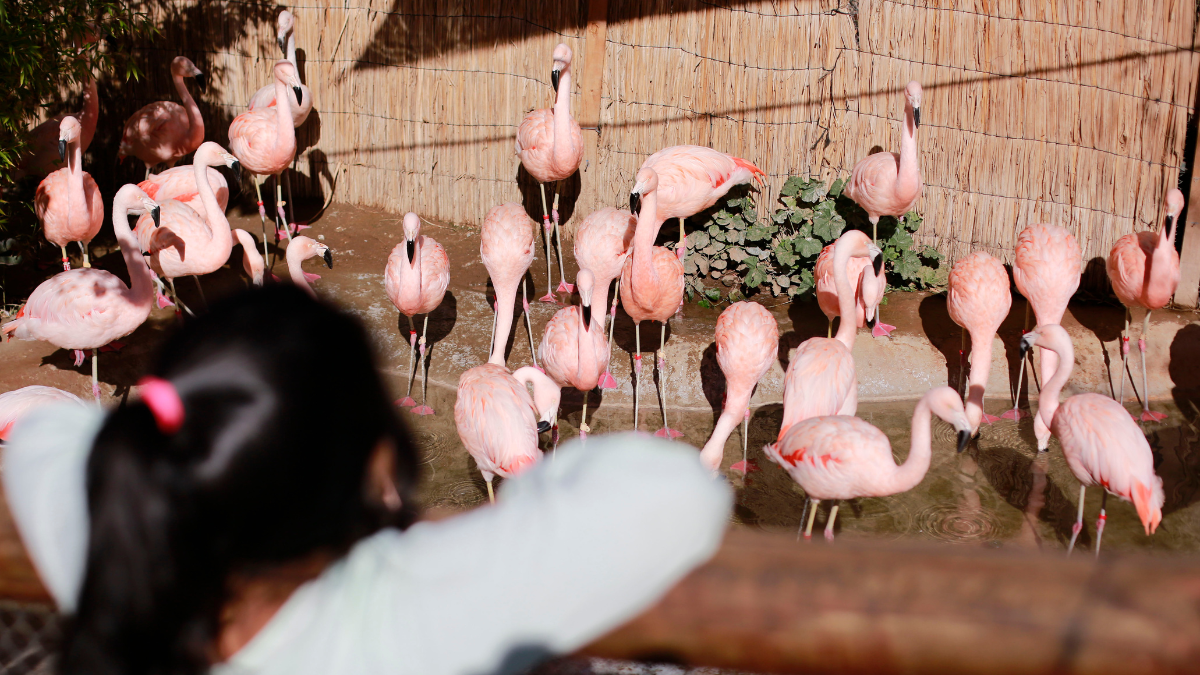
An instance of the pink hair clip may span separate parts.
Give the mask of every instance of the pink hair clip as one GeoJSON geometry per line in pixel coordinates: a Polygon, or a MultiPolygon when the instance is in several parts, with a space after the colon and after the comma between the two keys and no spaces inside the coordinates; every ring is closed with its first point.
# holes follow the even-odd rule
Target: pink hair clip
{"type": "Polygon", "coordinates": [[[182,402],[173,384],[163,379],[152,376],[147,376],[138,381],[139,392],[144,403],[150,408],[160,432],[164,434],[172,434],[178,431],[184,420],[184,411],[182,402]]]}

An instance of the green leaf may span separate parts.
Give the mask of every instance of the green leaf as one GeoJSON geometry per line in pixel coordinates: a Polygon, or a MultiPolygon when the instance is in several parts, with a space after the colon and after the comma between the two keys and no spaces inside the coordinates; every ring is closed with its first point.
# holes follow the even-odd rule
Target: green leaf
{"type": "Polygon", "coordinates": [[[824,182],[818,179],[812,179],[804,183],[800,191],[800,197],[803,202],[814,203],[824,198],[827,193],[827,187],[824,182]]]}
{"type": "Polygon", "coordinates": [[[692,250],[698,250],[708,246],[711,237],[704,231],[697,230],[688,234],[687,239],[689,246],[692,250]]]}
{"type": "Polygon", "coordinates": [[[804,179],[796,176],[792,176],[787,179],[781,189],[781,195],[789,197],[793,197],[799,194],[802,187],[805,183],[804,179]]]}
{"type": "Polygon", "coordinates": [[[805,258],[811,258],[820,254],[823,247],[822,242],[814,238],[797,238],[794,242],[794,247],[795,251],[805,258]]]}
{"type": "Polygon", "coordinates": [[[705,293],[706,297],[715,302],[720,301],[721,297],[721,292],[717,289],[706,289],[705,293]]]}
{"type": "Polygon", "coordinates": [[[845,186],[848,181],[846,179],[838,178],[833,182],[828,191],[828,196],[835,198],[840,196],[845,186]]]}
{"type": "Polygon", "coordinates": [[[730,259],[736,262],[740,262],[747,257],[746,250],[739,247],[730,247],[728,251],[730,259]]]}
{"type": "Polygon", "coordinates": [[[765,225],[755,224],[746,230],[744,234],[746,241],[762,241],[770,238],[774,232],[765,225]]]}

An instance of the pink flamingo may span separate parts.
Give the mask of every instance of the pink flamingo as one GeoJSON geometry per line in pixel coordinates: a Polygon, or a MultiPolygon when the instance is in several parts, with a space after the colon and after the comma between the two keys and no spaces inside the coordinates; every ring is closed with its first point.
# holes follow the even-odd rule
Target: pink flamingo
{"type": "MultiPolygon", "coordinates": [[[[855,363],[852,354],[857,328],[855,321],[843,320],[833,338],[810,338],[797,347],[791,358],[785,377],[783,422],[778,438],[782,439],[792,425],[812,417],[855,414],[857,406],[857,384],[855,363]]],[[[840,316],[849,317],[855,314],[855,294],[846,273],[852,258],[874,259],[880,256],[880,251],[862,231],[848,230],[841,235],[835,244],[833,265],[840,316]]]]}
{"type": "MultiPolygon", "coordinates": [[[[262,200],[261,185],[263,176],[277,176],[292,163],[296,150],[296,141],[291,104],[292,99],[287,92],[289,85],[298,99],[303,97],[294,65],[286,60],[276,61],[273,70],[275,81],[274,86],[277,99],[282,105],[254,110],[241,114],[231,123],[228,131],[231,151],[254,177],[258,208],[263,230],[263,257],[267,258],[266,227],[266,211],[262,200]]],[[[281,223],[283,231],[289,239],[292,233],[283,210],[282,188],[277,177],[276,184],[276,233],[281,223]]]]}
{"type": "Polygon", "coordinates": [[[480,255],[492,281],[496,301],[489,363],[503,366],[506,362],[505,351],[511,327],[518,280],[521,285],[523,305],[532,355],[536,366],[536,357],[524,277],[535,256],[535,245],[534,224],[520,204],[509,202],[493,208],[488,213],[482,226],[480,255]]]}
{"type": "MultiPolygon", "coordinates": [[[[138,185],[153,199],[160,202],[174,200],[188,205],[201,216],[205,216],[204,207],[197,186],[194,168],[190,165],[185,166],[177,166],[156,174],[152,174],[138,185]]],[[[209,166],[207,170],[208,183],[214,194],[218,205],[223,212],[227,209],[229,197],[228,182],[221,172],[209,166]]]]}
{"type": "Polygon", "coordinates": [[[832,541],[839,500],[887,496],[908,491],[920,483],[929,469],[932,452],[932,414],[955,427],[958,432],[958,451],[962,451],[971,437],[971,427],[961,399],[954,389],[943,386],[931,389],[918,403],[912,417],[910,449],[904,464],[896,465],[888,437],[876,427],[857,417],[841,415],[810,418],[792,426],[778,443],[765,446],[764,451],[769,458],[786,470],[804,490],[812,505],[807,511],[807,523],[802,522],[805,539],[809,539],[820,500],[835,500],[825,531],[825,540],[832,541]]]}
{"type": "MultiPolygon", "coordinates": [[[[573,293],[574,287],[566,282],[562,257],[558,207],[559,195],[555,184],[552,215],[553,226],[548,215],[544,184],[548,182],[556,183],[569,177],[577,171],[583,156],[583,145],[580,127],[570,114],[571,72],[572,51],[566,44],[558,44],[552,53],[553,65],[550,81],[556,93],[554,109],[535,109],[525,117],[518,128],[515,151],[526,170],[539,184],[543,209],[543,225],[545,233],[548,274],[548,287],[553,287],[550,253],[551,228],[557,251],[560,274],[560,283],[555,292],[573,293]]],[[[548,293],[539,300],[546,302],[554,302],[553,292],[548,288],[548,293]]]]}
{"type": "MultiPolygon", "coordinates": [[[[1084,498],[1087,487],[1098,485],[1104,488],[1100,513],[1097,524],[1096,555],[1098,555],[1106,518],[1105,505],[1109,493],[1134,504],[1147,536],[1154,532],[1161,520],[1164,495],[1161,479],[1155,475],[1153,456],[1146,438],[1121,403],[1099,394],[1087,393],[1072,396],[1059,403],[1061,390],[1069,378],[1074,364],[1073,344],[1067,332],[1058,324],[1046,324],[1023,336],[1021,345],[1022,357],[1034,345],[1057,353],[1059,365],[1041,390],[1036,417],[1058,437],[1069,467],[1081,484],[1077,518],[1068,550],[1069,555],[1082,528],[1084,498]]],[[[1039,440],[1039,451],[1045,450],[1049,441],[1039,440]]]]}
{"type": "Polygon", "coordinates": [[[161,215],[161,228],[144,216],[138,219],[135,230],[143,251],[151,253],[151,267],[159,277],[166,279],[177,302],[178,298],[173,280],[182,276],[197,276],[211,273],[222,267],[229,259],[233,244],[233,238],[227,218],[219,206],[209,183],[205,178],[207,167],[224,165],[239,171],[238,159],[213,142],[206,142],[196,151],[192,168],[204,210],[204,215],[186,204],[173,200],[162,202],[161,215]],[[158,246],[156,251],[151,252],[154,241],[162,229],[168,230],[184,241],[184,246],[172,247],[158,246]]]}
{"type": "MultiPolygon", "coordinates": [[[[1036,325],[1061,323],[1070,299],[1078,288],[1081,276],[1081,251],[1074,236],[1065,228],[1048,224],[1034,224],[1024,229],[1018,236],[1012,272],[1018,290],[1027,300],[1023,333],[1029,329],[1029,316],[1031,308],[1036,318],[1036,325]]],[[[1039,357],[1042,382],[1053,375],[1058,360],[1053,352],[1041,351],[1039,357]]],[[[1017,409],[1025,368],[1022,360],[1013,409],[1001,415],[1006,419],[1019,419],[1026,414],[1017,409]]],[[[1039,438],[1050,434],[1049,429],[1038,429],[1040,421],[1035,419],[1035,432],[1039,438]]]]}
{"type": "Polygon", "coordinates": [[[444,248],[432,238],[420,234],[421,222],[417,214],[410,212],[403,217],[404,243],[396,245],[389,256],[384,274],[385,288],[388,297],[401,313],[407,317],[410,325],[410,374],[407,393],[398,405],[413,408],[412,413],[419,415],[433,414],[433,409],[425,404],[428,363],[425,359],[428,315],[442,303],[450,279],[449,260],[444,248]],[[425,314],[423,329],[419,341],[421,359],[424,365],[422,406],[417,406],[411,396],[411,391],[416,372],[414,354],[418,341],[412,317],[418,314],[425,314]]]}
{"type": "Polygon", "coordinates": [[[99,231],[103,223],[104,207],[102,197],[95,181],[90,174],[82,170],[82,152],[80,148],[81,124],[73,117],[67,116],[61,121],[59,136],[59,152],[67,161],[67,166],[52,173],[40,182],[37,188],[34,201],[35,213],[42,224],[45,237],[51,242],[60,246],[64,271],[70,269],[66,245],[72,241],[77,242],[83,254],[83,267],[90,267],[87,245],[99,231]]]}
{"type": "Polygon", "coordinates": [[[27,136],[27,150],[22,156],[13,175],[14,182],[26,175],[46,175],[67,165],[66,159],[61,155],[58,143],[61,139],[61,124],[66,117],[75,117],[81,125],[79,140],[81,154],[86,152],[94,135],[99,113],[97,84],[94,77],[89,76],[83,95],[83,107],[81,111],[60,114],[43,122],[31,130],[27,136]]]}
{"type": "Polygon", "coordinates": [[[137,111],[126,121],[118,152],[118,160],[123,161],[125,157],[132,155],[145,162],[147,178],[152,166],[161,163],[171,167],[183,156],[196,150],[203,141],[205,129],[199,108],[185,85],[183,78],[193,77],[201,91],[205,91],[205,76],[187,57],[179,56],[173,59],[170,67],[174,85],[184,105],[169,101],[160,101],[148,104],[137,111]]]}
{"type": "MultiPolygon", "coordinates": [[[[749,402],[755,387],[778,356],[779,329],[774,316],[759,303],[742,301],[731,305],[722,312],[717,321],[715,335],[718,363],[725,377],[726,391],[723,410],[710,437],[700,453],[701,463],[714,473],[719,469],[727,439],[740,420],[743,425],[742,434],[743,458],[739,468],[745,474],[748,468],[746,455],[748,439],[748,425],[750,417],[749,402]]],[[[738,470],[738,464],[734,464],[733,470],[738,470]]]]}
{"type": "MultiPolygon", "coordinates": [[[[277,43],[286,58],[299,73],[294,34],[295,20],[291,12],[285,9],[280,12],[277,21],[277,43]]],[[[308,87],[301,83],[299,96],[291,96],[291,102],[294,128],[302,126],[312,109],[312,97],[308,87]]],[[[260,88],[252,97],[248,106],[249,111],[276,106],[276,91],[273,84],[260,88]]]]}
{"type": "MultiPolygon", "coordinates": [[[[862,207],[867,213],[873,229],[872,240],[877,242],[877,224],[881,216],[901,217],[910,210],[920,196],[923,186],[918,157],[917,130],[919,126],[922,91],[921,85],[915,81],[910,81],[905,88],[905,117],[902,129],[900,153],[881,152],[870,155],[857,163],[852,170],[851,177],[844,190],[844,194],[862,207]]],[[[877,324],[887,336],[896,328],[879,322],[877,317],[877,324]]]]}
{"type": "Polygon", "coordinates": [[[992,346],[995,335],[1010,309],[1012,301],[1008,275],[1003,265],[987,253],[975,252],[955,263],[949,277],[949,289],[947,297],[947,309],[952,320],[963,329],[961,355],[964,360],[967,334],[970,334],[972,356],[966,407],[972,433],[976,433],[982,420],[991,425],[1001,418],[984,413],[983,401],[992,363],[992,346]]]}
{"type": "MultiPolygon", "coordinates": [[[[847,276],[852,282],[854,289],[856,325],[860,329],[873,318],[886,289],[886,276],[883,271],[881,258],[875,259],[880,268],[877,272],[872,266],[872,261],[867,258],[851,257],[847,264],[847,276]]],[[[830,244],[822,249],[814,267],[815,289],[819,307],[828,318],[827,337],[832,337],[832,328],[833,318],[839,316],[840,307],[837,295],[833,261],[835,244],[830,244]]],[[[883,335],[883,330],[877,324],[871,332],[876,337],[883,335]]]]}
{"type": "Polygon", "coordinates": [[[582,304],[578,307],[571,305],[559,310],[546,325],[543,338],[538,350],[544,370],[559,387],[572,387],[584,393],[582,419],[579,429],[581,438],[585,438],[590,430],[586,421],[588,397],[590,391],[598,386],[601,375],[606,372],[610,356],[602,321],[594,321],[593,304],[594,276],[591,271],[584,269],[578,273],[576,286],[579,292],[582,304]]]}
{"type": "Polygon", "coordinates": [[[635,326],[634,370],[636,375],[634,390],[635,398],[634,422],[636,431],[638,427],[640,376],[641,372],[640,323],[645,320],[661,322],[660,348],[656,353],[656,362],[659,373],[659,397],[663,418],[663,428],[656,432],[656,436],[668,438],[681,437],[682,433],[669,427],[667,421],[665,396],[666,380],[665,333],[667,323],[682,302],[684,286],[684,271],[681,261],[664,247],[654,246],[654,240],[662,222],[657,213],[657,191],[659,180],[656,172],[650,168],[642,168],[638,172],[630,199],[632,212],[637,215],[637,223],[632,243],[632,256],[626,258],[619,284],[628,291],[619,299],[635,326]]]}
{"type": "Polygon", "coordinates": [[[257,250],[257,243],[249,233],[241,229],[235,229],[231,231],[243,248],[243,267],[249,277],[252,284],[256,286],[263,286],[265,270],[264,260],[257,250]]]}
{"type": "MultiPolygon", "coordinates": [[[[93,396],[99,401],[97,353],[99,348],[131,333],[147,319],[154,301],[153,276],[128,225],[128,213],[148,213],[153,220],[158,220],[160,207],[135,185],[125,185],[115,196],[113,208],[113,226],[132,284],[128,288],[121,279],[109,272],[92,268],[78,268],[60,273],[41,283],[33,292],[15,319],[0,328],[0,333],[23,340],[43,340],[60,348],[75,350],[75,366],[83,364],[84,350],[91,349],[92,355],[93,396]]],[[[157,240],[164,245],[183,245],[173,235],[167,233],[157,240]]]]}
{"type": "Polygon", "coordinates": [[[0,441],[5,441],[17,421],[34,409],[48,405],[63,402],[72,402],[84,407],[84,401],[75,395],[53,387],[38,385],[33,385],[0,394],[0,441]]]}
{"type": "MultiPolygon", "coordinates": [[[[597,296],[596,306],[602,311],[599,316],[601,328],[605,326],[608,288],[614,279],[619,280],[608,317],[609,364],[611,365],[612,336],[620,290],[619,277],[625,261],[628,256],[637,221],[631,212],[610,207],[605,207],[589,215],[577,229],[574,245],[574,253],[580,270],[588,270],[593,274],[597,296]]],[[[614,389],[618,385],[607,367],[600,379],[599,386],[603,389],[614,389]]]]}
{"type": "Polygon", "coordinates": [[[291,281],[314,298],[318,297],[308,282],[321,278],[319,275],[304,272],[301,265],[302,261],[317,257],[321,258],[330,270],[333,265],[332,253],[328,246],[303,235],[297,235],[289,242],[286,252],[286,260],[291,281]]]}
{"type": "Polygon", "coordinates": [[[645,160],[641,168],[652,168],[659,176],[658,222],[655,227],[655,235],[667,219],[679,218],[680,240],[675,253],[682,262],[686,252],[685,219],[712,206],[734,186],[757,180],[760,184],[765,173],[751,162],[704,146],[680,145],[662,149],[645,160]]]}
{"type": "Polygon", "coordinates": [[[1146,309],[1141,336],[1138,342],[1141,358],[1143,381],[1143,411],[1140,421],[1161,421],[1167,415],[1149,410],[1148,376],[1146,370],[1146,343],[1151,311],[1165,307],[1169,303],[1180,281],[1180,260],[1175,248],[1175,231],[1178,217],[1184,206],[1183,193],[1176,188],[1167,193],[1165,204],[1169,225],[1164,224],[1157,234],[1147,231],[1126,235],[1117,240],[1107,259],[1107,272],[1115,293],[1126,309],[1124,332],[1122,338],[1122,372],[1119,401],[1123,403],[1130,328],[1131,308],[1137,306],[1146,309]]]}
{"type": "Polygon", "coordinates": [[[454,413],[458,434],[468,452],[475,460],[488,486],[489,499],[494,502],[492,481],[495,474],[508,478],[519,474],[540,460],[541,453],[538,447],[538,434],[555,428],[560,395],[559,387],[545,374],[533,367],[523,367],[512,373],[500,365],[488,363],[467,370],[460,376],[454,413]],[[529,394],[527,385],[533,385],[533,398],[529,394]]]}

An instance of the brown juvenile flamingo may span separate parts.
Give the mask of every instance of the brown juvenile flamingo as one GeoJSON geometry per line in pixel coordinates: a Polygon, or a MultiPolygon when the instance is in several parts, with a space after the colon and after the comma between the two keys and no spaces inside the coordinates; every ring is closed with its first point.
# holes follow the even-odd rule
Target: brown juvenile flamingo
{"type": "Polygon", "coordinates": [[[584,393],[580,437],[585,438],[590,430],[586,421],[588,397],[590,391],[598,386],[601,375],[606,372],[610,356],[602,322],[595,320],[593,294],[595,282],[591,270],[584,269],[579,272],[576,286],[580,295],[581,303],[578,307],[571,305],[559,310],[547,324],[538,351],[544,371],[560,387],[572,387],[584,393]]]}
{"type": "Polygon", "coordinates": [[[966,338],[970,335],[972,355],[966,409],[973,435],[977,431],[982,420],[990,425],[1001,418],[984,413],[983,399],[991,368],[993,339],[1001,324],[1008,314],[1012,303],[1008,275],[1003,265],[985,252],[975,252],[955,263],[949,277],[949,289],[947,297],[947,310],[952,320],[963,329],[961,360],[965,358],[966,338]]]}
{"type": "Polygon", "coordinates": [[[183,78],[193,77],[201,91],[205,91],[205,76],[187,57],[177,56],[171,63],[172,79],[183,104],[167,101],[160,101],[148,104],[131,115],[126,122],[118,151],[118,159],[123,161],[125,157],[132,155],[145,162],[147,178],[152,166],[161,163],[171,167],[183,156],[196,150],[204,140],[205,129],[199,108],[186,87],[183,78]]]}
{"type": "Polygon", "coordinates": [[[52,173],[39,183],[34,200],[35,213],[42,224],[45,238],[60,247],[64,271],[70,269],[66,245],[72,241],[77,242],[83,254],[83,267],[90,267],[87,245],[99,231],[103,223],[104,213],[103,201],[96,183],[89,173],[82,170],[82,152],[80,146],[82,126],[74,117],[67,116],[61,121],[58,144],[59,152],[67,161],[67,166],[52,173]]]}
{"type": "MultiPolygon", "coordinates": [[[[637,221],[631,212],[610,207],[605,207],[589,215],[580,225],[576,233],[574,244],[574,253],[580,270],[589,270],[594,276],[596,294],[596,307],[600,309],[599,320],[602,329],[608,319],[608,332],[609,356],[605,363],[611,364],[612,336],[620,290],[619,278],[625,261],[628,256],[637,221]],[[614,279],[618,282],[609,314],[605,314],[609,286],[614,279]]],[[[607,367],[600,378],[599,385],[601,389],[614,389],[618,385],[607,367]]]]}
{"type": "Polygon", "coordinates": [[[413,414],[422,415],[433,414],[433,409],[426,404],[428,362],[425,358],[428,315],[442,303],[450,278],[449,261],[445,250],[437,241],[420,233],[421,221],[417,214],[410,212],[403,217],[404,242],[395,246],[388,258],[384,274],[385,290],[390,300],[408,320],[410,325],[410,374],[406,396],[397,403],[402,407],[412,407],[413,414]],[[423,379],[423,401],[419,407],[410,396],[416,370],[413,353],[419,343],[412,317],[419,314],[425,315],[423,329],[419,340],[421,360],[424,366],[423,379]]]}
{"type": "Polygon", "coordinates": [[[491,279],[496,299],[492,341],[489,363],[506,365],[505,351],[510,332],[518,282],[521,286],[524,313],[528,330],[531,352],[536,367],[537,363],[524,278],[535,256],[535,226],[520,204],[510,202],[495,207],[489,211],[482,226],[480,254],[491,279]]]}

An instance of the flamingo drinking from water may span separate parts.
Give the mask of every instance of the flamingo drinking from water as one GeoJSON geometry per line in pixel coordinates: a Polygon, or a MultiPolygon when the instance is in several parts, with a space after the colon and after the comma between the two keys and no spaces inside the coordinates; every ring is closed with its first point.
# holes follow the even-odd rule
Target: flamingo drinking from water
{"type": "Polygon", "coordinates": [[[1000,262],[985,252],[975,252],[955,263],[949,277],[949,289],[947,297],[947,310],[952,320],[963,329],[963,350],[959,352],[965,356],[966,338],[970,334],[971,346],[971,364],[966,410],[974,434],[983,420],[990,424],[1001,418],[984,413],[983,404],[984,394],[991,370],[993,340],[1001,324],[1008,314],[1012,303],[1008,274],[1000,262]]]}
{"type": "Polygon", "coordinates": [[[619,299],[635,325],[634,382],[635,403],[634,416],[635,431],[638,426],[640,378],[641,371],[640,322],[648,320],[661,322],[660,348],[656,353],[656,362],[659,373],[659,399],[663,417],[663,428],[656,432],[657,436],[671,438],[682,436],[681,432],[669,427],[666,414],[666,369],[665,340],[666,324],[682,302],[684,286],[684,271],[681,261],[664,247],[654,246],[654,240],[662,221],[657,214],[657,188],[659,183],[657,174],[653,169],[643,168],[638,172],[631,196],[631,211],[638,216],[632,246],[632,256],[626,258],[619,285],[627,290],[619,299]]]}
{"type": "MultiPolygon", "coordinates": [[[[285,9],[280,12],[277,21],[277,43],[287,59],[299,73],[294,34],[295,28],[295,17],[289,10],[285,9]]],[[[294,126],[298,128],[303,125],[312,109],[312,97],[308,87],[301,83],[299,96],[295,96],[295,90],[289,91],[294,126]]],[[[260,88],[251,98],[248,109],[252,111],[276,105],[276,91],[273,84],[260,88]]]]}
{"type": "MultiPolygon", "coordinates": [[[[97,353],[99,348],[133,332],[147,319],[154,301],[153,276],[128,225],[128,213],[146,213],[157,222],[160,207],[135,185],[125,185],[115,196],[113,206],[113,226],[131,281],[131,287],[109,272],[92,268],[79,268],[62,272],[41,283],[33,292],[15,319],[0,328],[0,333],[23,340],[43,340],[60,348],[75,350],[75,365],[82,365],[85,350],[92,350],[93,395],[99,400],[97,353]]],[[[183,245],[174,235],[167,233],[157,240],[164,245],[183,245]]]]}
{"type": "Polygon", "coordinates": [[[806,540],[810,537],[813,522],[820,500],[835,500],[825,531],[825,539],[832,541],[838,506],[836,501],[866,497],[883,497],[908,491],[920,483],[929,469],[932,452],[932,416],[936,415],[957,429],[959,452],[965,447],[971,435],[971,426],[961,399],[954,389],[944,386],[932,389],[918,402],[912,418],[910,450],[904,463],[896,466],[888,436],[876,427],[857,417],[840,415],[807,419],[792,426],[778,443],[767,445],[763,450],[770,459],[784,468],[803,489],[813,504],[806,523],[801,522],[806,540]]]}
{"type": "Polygon", "coordinates": [[[1165,307],[1169,303],[1180,281],[1180,262],[1175,246],[1175,231],[1178,217],[1184,206],[1183,193],[1176,188],[1167,193],[1165,204],[1168,224],[1164,224],[1157,233],[1146,231],[1122,236],[1112,248],[1107,260],[1107,271],[1115,294],[1126,308],[1125,329],[1122,338],[1122,363],[1119,401],[1123,403],[1129,341],[1131,308],[1140,307],[1146,309],[1141,334],[1138,342],[1141,358],[1143,381],[1143,411],[1140,421],[1159,421],[1166,418],[1165,414],[1149,410],[1148,376],[1146,369],[1146,341],[1151,311],[1165,307]]]}
{"type": "Polygon", "coordinates": [[[145,162],[147,178],[152,166],[163,162],[170,168],[183,156],[196,150],[204,140],[205,129],[199,108],[186,86],[183,78],[188,77],[194,78],[200,90],[205,91],[205,76],[187,57],[179,56],[173,59],[170,68],[174,85],[182,101],[183,105],[170,101],[160,101],[148,104],[137,111],[126,120],[118,152],[119,161],[131,155],[145,162]]]}
{"type": "Polygon", "coordinates": [[[567,306],[557,312],[547,324],[538,352],[543,368],[559,387],[572,387],[584,393],[580,436],[585,438],[590,429],[586,422],[588,394],[598,386],[601,375],[608,370],[609,352],[602,321],[596,319],[593,301],[594,277],[591,271],[584,269],[579,272],[576,285],[581,299],[581,306],[567,306]]]}
{"type": "MultiPolygon", "coordinates": [[[[602,329],[605,325],[608,289],[614,279],[618,280],[617,289],[607,317],[608,325],[609,365],[611,365],[612,336],[620,290],[619,277],[626,259],[631,251],[630,246],[636,227],[637,219],[631,212],[610,207],[605,207],[589,215],[580,225],[575,235],[574,253],[580,270],[589,270],[595,279],[596,307],[600,310],[599,321],[602,329]]],[[[603,389],[612,389],[618,387],[608,368],[600,377],[599,387],[603,389]]]]}
{"type": "Polygon", "coordinates": [[[48,405],[66,402],[75,403],[81,406],[85,405],[82,399],[75,395],[53,387],[38,385],[33,385],[0,394],[0,441],[6,441],[10,432],[17,421],[34,409],[48,405]]]}
{"type": "MultiPolygon", "coordinates": [[[[202,216],[205,215],[203,202],[200,197],[193,165],[177,166],[156,174],[152,174],[138,185],[153,199],[161,203],[171,199],[186,204],[202,216]]],[[[208,183],[214,194],[217,203],[223,213],[227,208],[229,199],[229,192],[227,180],[221,172],[208,166],[207,171],[208,183]]]]}
{"type": "MultiPolygon", "coordinates": [[[[854,290],[856,327],[860,328],[873,319],[886,289],[886,276],[883,270],[881,261],[877,273],[868,258],[851,257],[847,264],[847,276],[854,290]]],[[[815,291],[820,309],[828,318],[827,337],[832,337],[832,328],[833,318],[839,316],[840,308],[833,265],[835,244],[828,244],[822,250],[814,266],[815,291]]],[[[883,335],[882,329],[876,324],[872,331],[873,336],[883,335]]]]}
{"type": "Polygon", "coordinates": [[[421,360],[425,368],[423,375],[423,392],[427,390],[427,363],[425,358],[428,315],[442,303],[450,278],[448,257],[443,247],[430,237],[420,234],[421,222],[417,214],[409,212],[403,218],[404,242],[395,246],[388,258],[384,274],[385,290],[389,298],[401,313],[407,317],[410,325],[410,373],[407,394],[398,404],[412,409],[412,413],[420,415],[434,414],[432,408],[425,404],[425,393],[419,407],[411,397],[411,390],[416,371],[413,353],[419,343],[412,317],[419,314],[425,315],[423,329],[419,340],[421,360]]]}
{"type": "MultiPolygon", "coordinates": [[[[875,153],[859,161],[852,170],[851,176],[843,192],[866,211],[873,228],[872,240],[878,243],[877,224],[881,216],[901,217],[910,210],[920,196],[923,185],[918,157],[917,130],[919,126],[922,89],[919,83],[911,80],[905,88],[905,114],[902,128],[900,153],[886,152],[875,153]]],[[[896,327],[881,323],[877,318],[877,325],[888,335],[896,327]]]]}
{"type": "MultiPolygon", "coordinates": [[[[1069,379],[1074,363],[1074,352],[1070,336],[1058,324],[1045,324],[1022,336],[1022,359],[1031,345],[1052,351],[1059,357],[1057,367],[1040,392],[1037,418],[1058,437],[1069,467],[1081,484],[1077,518],[1068,550],[1069,555],[1082,528],[1086,487],[1099,485],[1104,489],[1100,513],[1097,524],[1096,551],[1097,556],[1106,519],[1105,504],[1109,493],[1134,504],[1147,536],[1154,532],[1161,520],[1164,495],[1161,478],[1154,473],[1154,459],[1149,444],[1137,424],[1119,402],[1096,393],[1082,393],[1059,401],[1062,388],[1069,379]]],[[[1039,439],[1039,451],[1047,449],[1048,439],[1039,439]]]]}
{"type": "Polygon", "coordinates": [[[505,352],[510,331],[518,282],[521,286],[523,305],[529,336],[531,353],[535,350],[527,298],[525,291],[524,277],[535,256],[535,245],[534,224],[521,205],[509,202],[493,208],[486,216],[482,228],[480,254],[491,279],[496,298],[495,315],[489,363],[505,365],[506,361],[505,352]]]}
{"type": "Polygon", "coordinates": [[[760,304],[741,300],[731,305],[722,312],[716,324],[715,337],[718,363],[725,377],[726,390],[723,410],[710,437],[701,452],[700,458],[705,467],[714,472],[718,470],[723,457],[726,440],[740,421],[743,425],[742,434],[743,456],[739,469],[745,474],[748,468],[746,454],[748,440],[749,402],[755,387],[778,356],[779,331],[777,322],[772,314],[760,304]]]}
{"type": "Polygon", "coordinates": [[[525,116],[518,129],[515,149],[521,163],[529,174],[539,183],[543,208],[543,225],[545,232],[548,275],[548,292],[540,300],[554,303],[554,292],[573,293],[573,286],[565,281],[561,247],[558,207],[559,195],[555,184],[552,210],[553,224],[548,214],[544,183],[556,183],[569,177],[577,171],[583,156],[583,145],[580,127],[570,114],[571,73],[572,51],[566,44],[558,44],[554,50],[551,83],[556,93],[553,109],[536,109],[525,116]],[[552,293],[552,268],[550,262],[550,238],[555,240],[560,271],[560,284],[552,293]]]}
{"type": "Polygon", "coordinates": [[[327,245],[302,235],[297,235],[289,242],[286,253],[286,260],[289,271],[289,276],[293,284],[299,286],[313,298],[317,297],[309,282],[320,278],[319,275],[304,272],[301,265],[303,261],[313,258],[319,258],[323,260],[328,268],[332,270],[333,262],[331,250],[327,245]]]}
{"type": "Polygon", "coordinates": [[[67,166],[50,174],[38,185],[34,200],[35,213],[42,224],[45,238],[60,247],[64,271],[70,269],[66,246],[71,241],[77,242],[83,254],[83,267],[90,267],[87,246],[103,225],[104,207],[102,197],[95,181],[90,174],[82,170],[82,152],[80,146],[82,128],[77,119],[68,116],[63,119],[60,125],[58,148],[60,155],[67,159],[67,166]]]}
{"type": "Polygon", "coordinates": [[[508,478],[523,472],[541,459],[541,453],[538,447],[538,434],[552,429],[555,425],[560,396],[559,388],[547,375],[532,367],[523,367],[512,373],[501,365],[488,363],[466,370],[460,378],[454,412],[455,423],[459,436],[468,452],[474,459],[488,486],[489,499],[494,500],[492,481],[495,474],[508,478]],[[533,397],[528,393],[527,385],[533,385],[533,397]]]}

